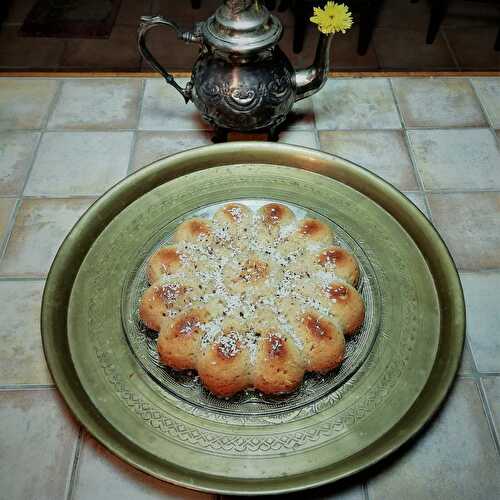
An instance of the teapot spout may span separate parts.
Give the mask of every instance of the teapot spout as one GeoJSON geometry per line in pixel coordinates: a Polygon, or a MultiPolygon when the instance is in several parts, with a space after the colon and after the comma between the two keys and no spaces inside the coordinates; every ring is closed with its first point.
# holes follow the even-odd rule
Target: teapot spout
{"type": "Polygon", "coordinates": [[[307,68],[299,70],[295,72],[295,78],[297,90],[295,100],[298,101],[316,93],[323,87],[326,82],[328,74],[330,61],[330,51],[333,34],[326,35],[321,33],[319,39],[313,64],[307,68]]]}

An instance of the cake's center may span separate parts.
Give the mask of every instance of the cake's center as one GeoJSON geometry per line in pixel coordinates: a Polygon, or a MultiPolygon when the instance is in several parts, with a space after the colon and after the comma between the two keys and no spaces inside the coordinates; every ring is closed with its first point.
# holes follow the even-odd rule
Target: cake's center
{"type": "Polygon", "coordinates": [[[252,282],[256,282],[264,279],[268,277],[269,273],[269,266],[266,262],[256,259],[248,259],[243,265],[237,279],[246,283],[252,282]]]}

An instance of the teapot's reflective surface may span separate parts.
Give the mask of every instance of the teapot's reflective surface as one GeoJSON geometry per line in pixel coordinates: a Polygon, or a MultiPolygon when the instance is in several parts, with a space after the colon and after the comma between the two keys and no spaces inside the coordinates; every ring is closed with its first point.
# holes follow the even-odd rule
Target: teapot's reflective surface
{"type": "Polygon", "coordinates": [[[269,130],[273,136],[276,129],[285,119],[295,102],[318,91],[326,81],[329,62],[329,52],[332,36],[321,34],[313,64],[310,68],[295,71],[286,56],[277,45],[283,30],[281,23],[257,0],[225,0],[213,16],[206,21],[196,25],[194,32],[182,32],[176,24],[160,16],[141,18],[138,35],[139,51],[152,67],[161,73],[169,84],[173,85],[182,95],[187,103],[191,99],[202,114],[203,118],[217,130],[220,140],[228,130],[249,131],[269,130]],[[146,33],[152,28],[160,25],[172,27],[177,33],[179,39],[200,45],[200,53],[193,67],[191,79],[183,90],[174,79],[155,59],[146,46],[146,33]]]}

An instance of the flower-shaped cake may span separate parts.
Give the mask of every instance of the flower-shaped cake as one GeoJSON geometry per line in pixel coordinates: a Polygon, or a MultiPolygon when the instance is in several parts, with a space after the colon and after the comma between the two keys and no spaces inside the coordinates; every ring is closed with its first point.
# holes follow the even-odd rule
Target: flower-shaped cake
{"type": "Polygon", "coordinates": [[[204,386],[217,396],[227,397],[247,388],[254,388],[266,394],[288,393],[297,388],[306,372],[325,373],[339,366],[345,354],[345,338],[357,331],[364,321],[364,302],[355,287],[360,276],[356,259],[345,249],[335,244],[335,237],[330,227],[318,219],[309,218],[297,220],[293,212],[284,204],[272,203],[263,206],[255,213],[244,204],[230,203],[217,210],[212,219],[193,218],[179,225],[174,233],[172,244],[157,251],[148,261],[148,278],[150,285],[141,298],[139,314],[146,327],[159,332],[157,346],[160,358],[165,365],[178,370],[196,370],[204,386]]]}

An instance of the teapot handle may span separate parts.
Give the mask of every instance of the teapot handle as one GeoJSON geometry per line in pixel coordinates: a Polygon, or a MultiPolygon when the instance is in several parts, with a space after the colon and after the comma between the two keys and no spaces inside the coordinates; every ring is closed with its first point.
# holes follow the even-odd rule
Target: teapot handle
{"type": "Polygon", "coordinates": [[[171,27],[177,32],[177,38],[189,42],[200,42],[200,36],[196,33],[182,32],[177,24],[160,16],[142,16],[138,29],[138,49],[143,58],[157,71],[162,74],[168,84],[172,85],[183,97],[186,103],[191,99],[191,85],[189,82],[185,89],[179,86],[172,75],[165,70],[153,56],[147,47],[146,42],[146,35],[149,30],[160,25],[171,27]]]}

